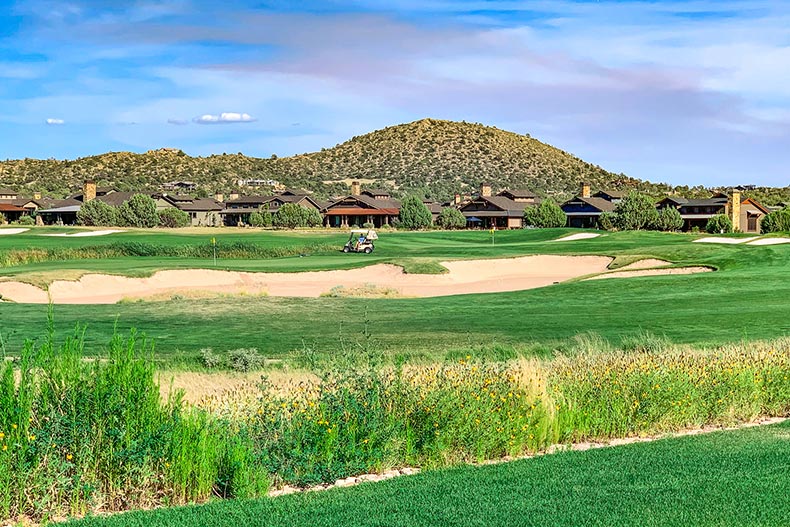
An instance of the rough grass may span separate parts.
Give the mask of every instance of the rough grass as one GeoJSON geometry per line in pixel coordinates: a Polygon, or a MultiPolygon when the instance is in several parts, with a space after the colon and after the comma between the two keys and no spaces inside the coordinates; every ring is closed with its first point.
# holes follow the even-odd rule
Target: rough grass
{"type": "Polygon", "coordinates": [[[570,452],[504,464],[437,471],[358,487],[251,501],[220,502],[202,506],[126,514],[107,518],[92,518],[69,525],[89,527],[177,527],[266,526],[311,527],[345,525],[366,526],[456,526],[460,525],[513,526],[558,526],[579,525],[598,526],[757,525],[788,525],[790,518],[786,492],[790,482],[790,423],[780,425],[692,436],[583,452],[570,452]]]}

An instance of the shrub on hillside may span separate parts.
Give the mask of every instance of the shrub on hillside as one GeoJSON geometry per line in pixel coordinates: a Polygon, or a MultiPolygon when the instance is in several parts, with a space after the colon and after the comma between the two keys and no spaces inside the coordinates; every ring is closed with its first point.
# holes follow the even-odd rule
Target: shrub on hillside
{"type": "Polygon", "coordinates": [[[654,228],[658,220],[658,212],[655,206],[653,199],[649,196],[632,191],[615,206],[615,226],[620,230],[648,230],[654,228]]]}
{"type": "Polygon", "coordinates": [[[431,225],[432,221],[432,214],[428,208],[419,197],[413,195],[406,198],[402,201],[399,217],[399,227],[410,230],[416,230],[425,228],[431,225]]]}
{"type": "Polygon", "coordinates": [[[724,234],[733,232],[733,224],[729,217],[723,214],[713,216],[709,219],[706,225],[706,232],[713,234],[724,234]]]}
{"type": "Polygon", "coordinates": [[[159,222],[159,226],[169,228],[180,228],[189,226],[191,224],[191,220],[189,214],[176,208],[169,208],[158,212],[159,222]]]}
{"type": "Polygon", "coordinates": [[[273,225],[276,227],[293,229],[299,227],[316,227],[322,225],[322,219],[320,214],[317,210],[310,208],[311,209],[292,203],[284,203],[273,216],[273,225]]]}
{"type": "Polygon", "coordinates": [[[786,208],[772,212],[763,217],[761,221],[761,230],[763,233],[782,232],[786,232],[790,231],[790,209],[786,208]]]}
{"type": "Polygon", "coordinates": [[[127,201],[122,204],[119,208],[120,223],[124,226],[143,228],[149,228],[156,227],[159,223],[159,215],[157,214],[156,203],[150,196],[139,194],[135,194],[127,201]]]}
{"type": "Polygon", "coordinates": [[[106,203],[96,200],[92,200],[82,204],[77,214],[77,223],[84,226],[117,226],[120,224],[119,211],[118,209],[106,203]]]}
{"type": "Polygon", "coordinates": [[[527,207],[524,212],[524,224],[529,227],[546,228],[551,228],[562,227],[566,225],[567,219],[565,214],[562,210],[554,201],[547,199],[542,202],[537,206],[527,207]]]}
{"type": "Polygon", "coordinates": [[[453,207],[445,207],[440,212],[436,220],[437,225],[445,229],[461,229],[466,227],[466,217],[457,209],[453,207]]]}
{"type": "Polygon", "coordinates": [[[655,226],[657,230],[671,232],[679,231],[683,227],[684,221],[679,211],[672,207],[666,207],[659,212],[657,221],[655,226]]]}

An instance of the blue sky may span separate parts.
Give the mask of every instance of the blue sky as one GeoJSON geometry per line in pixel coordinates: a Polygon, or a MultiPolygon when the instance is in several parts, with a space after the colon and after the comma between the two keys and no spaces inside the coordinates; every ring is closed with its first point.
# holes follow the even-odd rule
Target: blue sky
{"type": "Polygon", "coordinates": [[[0,158],[71,158],[118,150],[142,151],[162,147],[178,147],[193,155],[239,152],[264,157],[314,151],[381,127],[427,117],[482,122],[538,138],[610,170],[653,181],[712,185],[743,184],[787,185],[790,162],[790,6],[786,0],[602,1],[426,0],[227,1],[0,0],[0,158]]]}

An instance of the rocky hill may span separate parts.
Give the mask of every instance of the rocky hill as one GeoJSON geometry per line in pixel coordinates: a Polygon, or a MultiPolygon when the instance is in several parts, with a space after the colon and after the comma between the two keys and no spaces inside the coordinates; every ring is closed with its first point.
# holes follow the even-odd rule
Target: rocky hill
{"type": "Polygon", "coordinates": [[[290,157],[262,159],[238,154],[191,157],[178,150],[164,149],[140,154],[117,152],[66,161],[25,159],[0,162],[0,185],[52,194],[63,195],[80,186],[85,179],[94,179],[101,185],[114,185],[123,190],[159,188],[162,183],[175,180],[195,181],[204,192],[229,191],[238,187],[238,179],[275,179],[287,186],[307,188],[321,197],[345,192],[350,179],[360,179],[366,184],[391,188],[395,194],[417,193],[439,199],[446,199],[456,192],[473,192],[483,180],[491,181],[495,188],[528,188],[542,195],[563,198],[575,192],[582,181],[589,181],[594,188],[628,189],[635,188],[654,193],[661,193],[670,189],[664,185],[655,185],[606,170],[530,137],[479,124],[425,119],[419,121],[390,127],[357,137],[331,148],[290,157]]]}

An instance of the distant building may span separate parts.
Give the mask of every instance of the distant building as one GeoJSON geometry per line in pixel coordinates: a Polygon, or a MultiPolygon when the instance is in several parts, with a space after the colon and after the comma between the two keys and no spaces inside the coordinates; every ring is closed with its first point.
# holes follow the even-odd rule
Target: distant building
{"type": "Polygon", "coordinates": [[[479,195],[460,203],[458,207],[467,220],[467,227],[497,228],[499,229],[522,228],[524,212],[526,208],[539,205],[540,201],[530,190],[503,190],[496,195],[492,195],[492,186],[488,183],[482,183],[479,195]]]}
{"type": "Polygon", "coordinates": [[[594,194],[591,193],[591,186],[587,183],[583,183],[581,189],[581,193],[560,205],[567,218],[567,225],[570,227],[581,228],[597,228],[600,216],[604,213],[613,213],[617,205],[624,198],[624,193],[617,191],[599,191],[594,194]]]}

